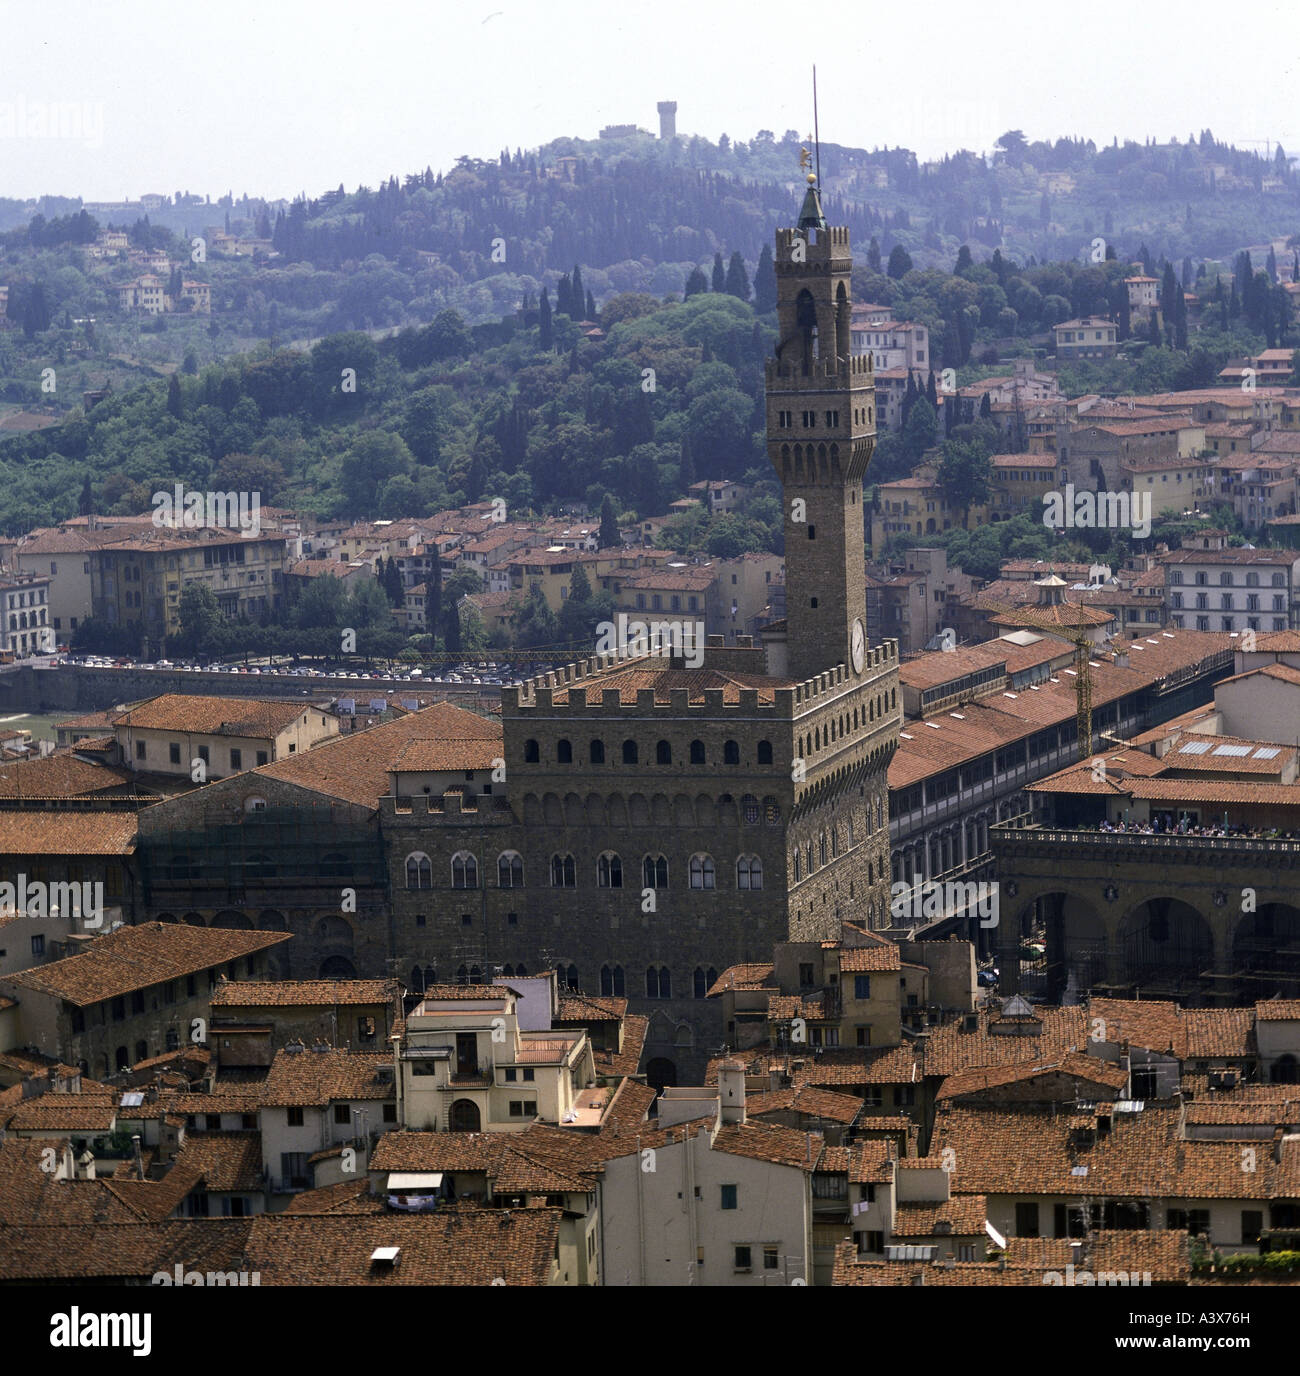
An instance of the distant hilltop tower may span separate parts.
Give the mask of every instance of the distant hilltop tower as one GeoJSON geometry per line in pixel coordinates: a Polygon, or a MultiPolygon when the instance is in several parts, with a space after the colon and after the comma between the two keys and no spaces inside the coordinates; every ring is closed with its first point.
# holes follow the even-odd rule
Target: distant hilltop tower
{"type": "Polygon", "coordinates": [[[660,119],[660,139],[669,140],[676,137],[676,123],[677,101],[660,101],[657,106],[660,119]]]}

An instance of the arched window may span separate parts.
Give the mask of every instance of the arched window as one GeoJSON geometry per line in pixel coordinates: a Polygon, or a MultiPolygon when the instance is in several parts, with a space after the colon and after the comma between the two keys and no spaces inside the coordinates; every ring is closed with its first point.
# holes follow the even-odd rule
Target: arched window
{"type": "Polygon", "coordinates": [[[517,852],[508,850],[500,855],[498,861],[498,887],[503,888],[518,888],[524,886],[524,873],[522,856],[517,852]]]}
{"type": "Polygon", "coordinates": [[[609,966],[603,965],[600,972],[601,994],[605,996],[625,996],[625,975],[622,965],[609,966]]]}
{"type": "Polygon", "coordinates": [[[605,749],[604,742],[598,739],[594,739],[590,741],[589,750],[590,762],[593,764],[601,764],[605,763],[605,749]]]}
{"type": "Polygon", "coordinates": [[[557,741],[557,763],[564,764],[572,763],[573,757],[572,742],[567,739],[561,739],[557,741]]]}
{"type": "Polygon", "coordinates": [[[757,763],[760,765],[771,765],[773,762],[773,750],[771,742],[767,740],[759,740],[757,747],[757,763]]]}
{"type": "Polygon", "coordinates": [[[793,864],[793,878],[797,883],[801,878],[801,855],[797,850],[794,855],[793,864]]]}
{"type": "Polygon", "coordinates": [[[694,765],[702,765],[706,763],[706,756],[704,743],[699,740],[693,740],[690,744],[690,763],[694,765]]]}
{"type": "Polygon", "coordinates": [[[668,765],[672,763],[672,753],[670,741],[665,740],[659,740],[656,745],[656,763],[660,765],[668,765]]]}
{"type": "Polygon", "coordinates": [[[741,811],[744,822],[748,824],[755,824],[759,821],[760,811],[758,800],[753,794],[744,794],[741,800],[741,811]]]}
{"type": "Polygon", "coordinates": [[[613,852],[604,852],[598,857],[597,868],[598,888],[623,888],[623,875],[620,855],[613,852]]]}
{"type": "Polygon", "coordinates": [[[458,967],[456,978],[456,982],[461,985],[465,985],[469,983],[468,967],[464,964],[458,967]]]}
{"type": "Polygon", "coordinates": [[[622,759],[624,764],[638,764],[638,748],[635,740],[629,739],[623,742],[622,749],[622,759]]]}
{"type": "Polygon", "coordinates": [[[830,838],[831,854],[832,858],[837,857],[839,852],[838,847],[838,827],[832,826],[830,833],[830,838]]]}
{"type": "Polygon", "coordinates": [[[540,753],[538,741],[530,738],[524,742],[524,763],[535,763],[540,761],[540,753]]]}
{"type": "Polygon", "coordinates": [[[515,972],[513,965],[508,963],[502,967],[501,974],[506,977],[513,977],[515,972]]]}
{"type": "Polygon", "coordinates": [[[646,969],[646,997],[652,999],[666,999],[671,997],[671,991],[670,972],[666,966],[655,967],[651,966],[646,969]]]}
{"type": "Polygon", "coordinates": [[[741,890],[762,890],[762,860],[757,856],[740,856],[737,862],[737,887],[741,890]]]}
{"type": "Polygon", "coordinates": [[[668,863],[665,856],[661,855],[646,855],[643,862],[643,887],[653,889],[666,889],[668,885],[668,863]]]}
{"type": "Polygon", "coordinates": [[[577,967],[573,964],[560,964],[556,966],[557,982],[560,988],[575,992],[579,990],[579,983],[577,967]]]}
{"type": "Polygon", "coordinates": [[[738,743],[733,740],[727,740],[724,744],[724,764],[733,765],[738,765],[740,761],[739,748],[738,743]]]}
{"type": "Polygon", "coordinates": [[[695,889],[714,889],[716,877],[714,861],[711,856],[704,854],[696,854],[690,858],[690,888],[695,889]]]}
{"type": "Polygon", "coordinates": [[[406,885],[409,890],[431,888],[432,878],[431,863],[429,857],[421,852],[409,854],[406,860],[406,885]]]}
{"type": "Polygon", "coordinates": [[[811,841],[807,844],[806,853],[806,869],[810,875],[814,870],[814,847],[811,841]]]}
{"type": "Polygon", "coordinates": [[[412,968],[409,980],[408,987],[410,992],[418,993],[422,993],[425,987],[422,969],[417,963],[412,968]]]}
{"type": "Polygon", "coordinates": [[[462,851],[454,854],[451,861],[452,885],[453,889],[474,889],[478,887],[477,881],[478,875],[476,857],[470,852],[462,851]]]}
{"type": "Polygon", "coordinates": [[[573,854],[562,854],[557,853],[552,856],[551,863],[551,882],[553,887],[576,888],[576,868],[573,854]]]}
{"type": "Polygon", "coordinates": [[[424,979],[423,988],[427,990],[437,984],[437,977],[436,970],[430,965],[426,964],[423,971],[424,979]]]}
{"type": "Polygon", "coordinates": [[[135,1061],[137,1064],[142,1061],[148,1059],[148,1049],[147,1042],[143,1040],[138,1040],[135,1046],[135,1061]]]}
{"type": "Polygon", "coordinates": [[[693,974],[693,996],[697,999],[705,998],[709,986],[704,969],[697,966],[693,974]]]}
{"type": "Polygon", "coordinates": [[[165,1038],[165,1051],[170,1052],[179,1050],[179,1032],[174,1026],[167,1030],[165,1038]]]}

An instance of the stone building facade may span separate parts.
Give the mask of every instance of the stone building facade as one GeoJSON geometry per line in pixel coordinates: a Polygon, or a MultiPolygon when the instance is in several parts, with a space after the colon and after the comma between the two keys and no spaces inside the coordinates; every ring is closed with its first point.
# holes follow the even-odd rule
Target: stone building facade
{"type": "Polygon", "coordinates": [[[777,233],[779,345],[768,369],[769,456],[785,488],[788,622],[767,627],[761,648],[747,636],[709,636],[701,660],[679,641],[654,654],[633,646],[503,690],[500,723],[438,707],[162,804],[141,821],[150,909],[189,921],[294,931],[282,973],[300,978],[396,976],[410,988],[557,969],[562,986],[629,998],[631,1011],[649,1016],[646,1074],[654,1084],[698,1077],[717,1048],[717,1017],[704,995],[728,965],[768,958],[776,941],[836,939],[845,918],[880,927],[889,925],[888,769],[901,717],[896,642],[867,647],[862,482],[874,444],[876,415],[871,359],[850,353],[850,254],[847,230],[826,227],[815,188],[809,188],[797,229],[777,233]],[[422,717],[439,725],[408,753],[422,717]],[[352,911],[338,896],[354,888],[352,911]]]}

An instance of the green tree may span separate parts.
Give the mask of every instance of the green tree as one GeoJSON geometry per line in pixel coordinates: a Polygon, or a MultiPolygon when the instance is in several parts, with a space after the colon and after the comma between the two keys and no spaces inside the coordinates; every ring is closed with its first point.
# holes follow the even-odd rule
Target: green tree
{"type": "Polygon", "coordinates": [[[86,472],[84,478],[78,505],[78,515],[90,515],[94,509],[94,501],[90,473],[86,472]]]}
{"type": "Polygon", "coordinates": [[[553,645],[558,642],[559,632],[557,618],[551,610],[539,585],[534,584],[524,605],[515,618],[516,634],[516,643],[523,648],[533,648],[544,645],[553,645]]]}
{"type": "Polygon", "coordinates": [[[224,621],[213,590],[205,584],[190,583],[182,589],[179,605],[180,630],[176,640],[185,653],[199,655],[211,649],[215,638],[224,621]]]}
{"type": "Polygon", "coordinates": [[[894,280],[899,280],[908,272],[912,270],[913,264],[911,257],[900,244],[896,244],[890,254],[887,270],[887,276],[894,280]]]}
{"type": "Polygon", "coordinates": [[[684,289],[684,299],[688,300],[695,295],[707,292],[709,288],[708,279],[702,269],[697,265],[687,277],[684,289]]]}
{"type": "Polygon", "coordinates": [[[615,548],[619,547],[622,543],[615,513],[613,500],[607,492],[601,502],[599,544],[602,549],[615,548]]]}
{"type": "Polygon", "coordinates": [[[401,474],[409,474],[412,464],[411,452],[401,436],[385,431],[370,431],[358,438],[343,455],[340,466],[340,484],[348,506],[348,514],[359,516],[374,511],[379,484],[385,479],[401,474]]]}
{"type": "Polygon", "coordinates": [[[936,443],[938,432],[937,415],[924,394],[918,396],[912,405],[902,433],[904,451],[912,465],[919,461],[924,453],[936,443]]]}
{"type": "Polygon", "coordinates": [[[712,292],[721,294],[725,291],[726,275],[721,252],[717,251],[715,255],[713,264],[711,286],[712,292]]]}
{"type": "Polygon", "coordinates": [[[970,507],[983,505],[988,500],[990,481],[990,452],[986,445],[974,440],[964,441],[949,439],[944,445],[937,475],[939,481],[950,501],[961,506],[963,511],[963,529],[968,527],[970,507]]]}
{"type": "Polygon", "coordinates": [[[754,306],[757,313],[765,314],[775,310],[777,306],[777,288],[772,250],[768,243],[764,242],[760,253],[756,270],[754,286],[754,306]]]}
{"type": "Polygon", "coordinates": [[[872,235],[867,254],[867,264],[872,273],[878,275],[882,273],[882,258],[879,243],[876,237],[872,235]]]}
{"type": "Polygon", "coordinates": [[[171,373],[168,383],[166,408],[170,416],[176,419],[181,419],[183,415],[183,402],[179,376],[175,373],[171,373]]]}
{"type": "Polygon", "coordinates": [[[741,254],[738,250],[733,252],[728,265],[725,281],[725,289],[728,294],[744,302],[748,302],[750,295],[750,289],[747,271],[741,254]]]}
{"type": "Polygon", "coordinates": [[[539,309],[539,344],[542,350],[549,352],[554,348],[554,333],[551,308],[547,289],[544,285],[541,294],[539,309]]]}

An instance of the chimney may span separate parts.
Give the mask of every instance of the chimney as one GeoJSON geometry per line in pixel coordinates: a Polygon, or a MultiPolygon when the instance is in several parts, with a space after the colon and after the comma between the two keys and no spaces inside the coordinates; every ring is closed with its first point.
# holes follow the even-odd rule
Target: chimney
{"type": "Polygon", "coordinates": [[[745,1069],[742,1063],[736,1060],[725,1060],[718,1065],[718,1082],[720,1106],[720,1120],[722,1124],[743,1124],[746,1120],[745,1097],[745,1069]]]}
{"type": "Polygon", "coordinates": [[[783,1086],[783,1075],[780,1066],[776,1065],[772,1065],[769,1069],[769,1088],[770,1092],[778,1092],[783,1086]]]}
{"type": "Polygon", "coordinates": [[[76,1178],[83,1180],[92,1180],[96,1179],[95,1168],[95,1158],[92,1152],[87,1148],[77,1160],[76,1165],[76,1178]]]}
{"type": "Polygon", "coordinates": [[[144,1172],[141,1145],[141,1138],[139,1134],[132,1134],[132,1142],[135,1165],[136,1180],[144,1180],[144,1172]]]}

